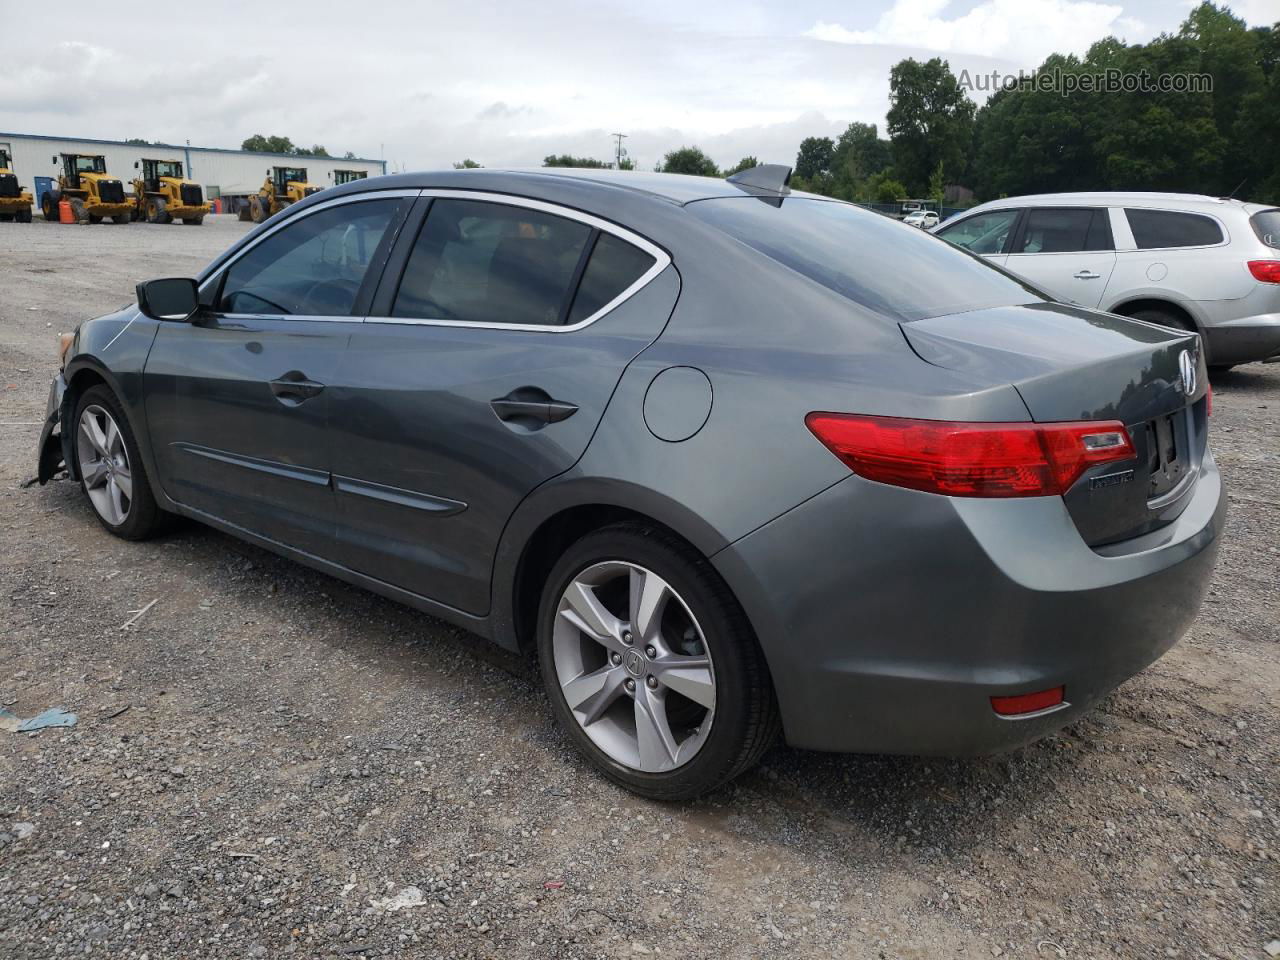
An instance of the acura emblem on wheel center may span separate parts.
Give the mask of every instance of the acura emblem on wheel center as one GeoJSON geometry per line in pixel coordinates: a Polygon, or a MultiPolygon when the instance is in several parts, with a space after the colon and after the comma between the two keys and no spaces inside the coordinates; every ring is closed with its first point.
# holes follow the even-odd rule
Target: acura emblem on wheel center
{"type": "Polygon", "coordinates": [[[637,678],[642,677],[646,671],[647,661],[643,654],[634,648],[627,651],[624,657],[624,665],[628,673],[637,678]]]}
{"type": "Polygon", "coordinates": [[[1184,349],[1179,356],[1179,367],[1183,391],[1189,397],[1194,394],[1197,386],[1197,373],[1196,362],[1190,351],[1184,349]]]}

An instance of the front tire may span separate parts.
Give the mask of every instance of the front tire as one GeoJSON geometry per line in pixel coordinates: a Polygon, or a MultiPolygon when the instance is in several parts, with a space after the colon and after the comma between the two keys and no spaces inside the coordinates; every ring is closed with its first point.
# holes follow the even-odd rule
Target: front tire
{"type": "Polygon", "coordinates": [[[687,799],[714,789],[751,767],[776,739],[781,725],[767,667],[747,618],[709,561],[672,534],[647,524],[629,522],[612,525],[583,537],[566,551],[547,579],[540,603],[537,638],[540,667],[556,717],[580,750],[610,779],[643,796],[663,800],[687,799]]]}
{"type": "Polygon", "coordinates": [[[85,391],[78,400],[74,410],[72,447],[82,491],[99,520],[108,531],[126,540],[143,540],[152,537],[164,527],[166,516],[160,509],[150,489],[135,436],[114,393],[104,385],[97,385],[85,391]]]}

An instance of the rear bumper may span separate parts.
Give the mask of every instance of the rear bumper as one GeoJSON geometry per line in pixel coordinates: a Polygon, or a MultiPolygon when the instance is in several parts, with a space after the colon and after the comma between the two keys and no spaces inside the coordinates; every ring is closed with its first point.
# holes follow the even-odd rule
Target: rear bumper
{"type": "Polygon", "coordinates": [[[1204,326],[1203,333],[1207,348],[1208,362],[1213,365],[1235,364],[1280,357],[1280,313],[1249,316],[1204,326]]]}
{"type": "Polygon", "coordinates": [[[0,213],[8,213],[29,208],[32,206],[32,196],[28,193],[24,193],[17,197],[0,197],[0,213]]]}
{"type": "Polygon", "coordinates": [[[1225,512],[1220,476],[1209,456],[1191,502],[1174,523],[1124,546],[1126,554],[1103,557],[1082,542],[1060,499],[961,500],[893,488],[850,477],[715,555],[713,559],[750,616],[770,665],[788,742],[797,747],[848,752],[967,755],[996,752],[1023,745],[1065,724],[1172,647],[1194,619],[1210,578],[1225,512]],[[1015,720],[995,715],[989,698],[1042,691],[1063,684],[1068,707],[1015,720]]]}
{"type": "Polygon", "coordinates": [[[190,219],[204,216],[210,213],[211,206],[206,204],[204,205],[170,205],[166,207],[166,212],[171,216],[178,219],[190,219]]]}
{"type": "Polygon", "coordinates": [[[128,216],[134,206],[126,201],[121,203],[85,203],[85,211],[92,216],[112,217],[117,216],[128,216]]]}

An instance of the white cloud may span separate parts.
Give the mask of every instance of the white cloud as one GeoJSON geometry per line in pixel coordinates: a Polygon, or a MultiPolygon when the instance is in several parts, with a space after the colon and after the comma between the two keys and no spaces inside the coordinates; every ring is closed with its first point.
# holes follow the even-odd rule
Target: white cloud
{"type": "Polygon", "coordinates": [[[1143,31],[1142,23],[1124,15],[1122,6],[1079,0],[985,0],[965,13],[949,18],[945,15],[951,0],[895,0],[893,6],[882,14],[870,30],[851,30],[839,24],[819,21],[807,34],[819,39],[850,44],[890,44],[939,52],[979,54],[1012,61],[1027,66],[1037,66],[1052,52],[1083,54],[1093,42],[1112,33],[1133,36],[1143,31]]]}

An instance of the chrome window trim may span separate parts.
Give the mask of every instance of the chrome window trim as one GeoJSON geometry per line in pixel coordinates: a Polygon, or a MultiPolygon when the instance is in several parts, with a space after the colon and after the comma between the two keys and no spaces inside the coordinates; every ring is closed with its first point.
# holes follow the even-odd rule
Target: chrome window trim
{"type": "MultiPolygon", "coordinates": [[[[263,241],[290,225],[315,213],[342,205],[358,202],[394,198],[406,198],[417,199],[424,192],[419,189],[400,189],[361,192],[320,202],[300,213],[287,218],[248,243],[200,284],[197,294],[203,294],[207,285],[217,281],[241,259],[263,241]]],[[[363,323],[365,318],[354,314],[319,316],[288,314],[246,313],[218,313],[220,317],[231,319],[260,320],[285,320],[363,323]]]]}
{"type": "Polygon", "coordinates": [[[634,295],[670,266],[671,258],[662,248],[632,231],[599,217],[575,209],[536,199],[501,193],[452,189],[425,189],[420,192],[421,197],[474,200],[527,208],[576,221],[611,234],[643,250],[654,258],[654,264],[632,284],[594,313],[577,323],[563,325],[541,324],[511,324],[453,320],[440,318],[420,318],[385,316],[366,316],[363,322],[371,324],[450,327],[544,333],[570,333],[586,328],[612,311],[634,295]]]}

